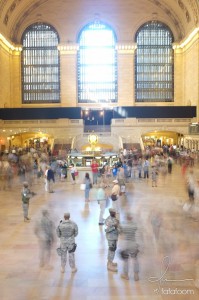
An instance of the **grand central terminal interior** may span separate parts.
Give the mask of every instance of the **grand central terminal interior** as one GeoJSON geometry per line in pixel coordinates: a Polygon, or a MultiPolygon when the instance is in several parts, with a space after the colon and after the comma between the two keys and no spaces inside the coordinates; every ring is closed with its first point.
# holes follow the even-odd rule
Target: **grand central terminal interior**
{"type": "Polygon", "coordinates": [[[64,0],[0,0],[0,209],[0,300],[59,300],[66,299],[77,300],[83,297],[88,300],[150,300],[194,300],[199,298],[199,117],[199,2],[195,0],[78,0],[74,1],[64,0]],[[62,241],[58,235],[58,228],[68,214],[78,227],[78,234],[75,238],[74,256],[70,254],[63,269],[63,257],[58,254],[62,241]],[[119,236],[115,247],[110,246],[107,231],[107,220],[112,210],[116,211],[117,228],[119,236]],[[40,226],[43,218],[52,225],[52,241],[44,246],[44,242],[38,234],[38,230],[50,230],[49,226],[40,226]],[[105,202],[103,210],[98,198],[100,188],[104,188],[105,202]],[[24,206],[24,190],[28,187],[32,196],[24,206]],[[88,176],[91,180],[88,193],[81,188],[88,176]],[[111,197],[116,183],[119,189],[116,204],[111,197]],[[128,252],[132,243],[136,244],[137,254],[128,252]],[[49,186],[48,171],[53,170],[53,179],[49,186]],[[110,267],[110,252],[115,255],[110,267]],[[125,236],[125,227],[130,231],[125,236]]]}

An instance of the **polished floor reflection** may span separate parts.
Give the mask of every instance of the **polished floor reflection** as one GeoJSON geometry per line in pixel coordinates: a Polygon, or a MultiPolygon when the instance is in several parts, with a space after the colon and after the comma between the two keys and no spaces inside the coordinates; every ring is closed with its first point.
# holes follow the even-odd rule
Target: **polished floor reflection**
{"type": "MultiPolygon", "coordinates": [[[[172,174],[168,174],[165,178],[158,176],[158,187],[152,187],[151,179],[136,179],[127,184],[127,199],[122,198],[120,203],[121,211],[121,223],[124,219],[125,211],[133,212],[139,228],[140,235],[138,237],[142,246],[142,251],[139,256],[140,268],[140,280],[135,282],[133,278],[133,270],[131,265],[129,282],[120,277],[122,270],[122,262],[117,253],[118,273],[112,273],[106,270],[107,254],[107,243],[103,226],[98,225],[99,208],[96,198],[96,188],[92,189],[90,203],[85,203],[83,192],[79,189],[80,183],[72,186],[70,182],[55,182],[55,193],[45,193],[43,180],[33,184],[32,190],[37,193],[32,199],[30,205],[30,212],[31,222],[27,223],[23,221],[20,192],[21,187],[16,180],[11,189],[7,191],[0,191],[0,224],[1,228],[0,241],[0,300],[58,300],[65,299],[110,300],[129,299],[143,300],[180,299],[184,300],[199,299],[199,291],[195,286],[195,281],[199,275],[196,265],[199,260],[199,222],[184,215],[182,208],[183,204],[187,199],[187,194],[180,167],[175,164],[172,174]],[[73,220],[79,225],[79,234],[77,238],[76,262],[78,270],[76,274],[72,274],[68,265],[64,274],[60,272],[60,258],[55,251],[59,244],[59,239],[55,243],[51,259],[52,269],[44,269],[39,267],[39,251],[38,240],[34,233],[34,226],[41,213],[42,208],[47,208],[57,226],[65,211],[69,211],[73,220]],[[151,221],[155,215],[161,218],[160,233],[154,232],[151,221]]],[[[108,209],[105,215],[108,216],[108,209]]]]}

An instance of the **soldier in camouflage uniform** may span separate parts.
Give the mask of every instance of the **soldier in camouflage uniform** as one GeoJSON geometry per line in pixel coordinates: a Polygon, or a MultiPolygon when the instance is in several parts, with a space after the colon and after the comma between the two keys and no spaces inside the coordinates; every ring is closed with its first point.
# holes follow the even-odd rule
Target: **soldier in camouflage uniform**
{"type": "Polygon", "coordinates": [[[120,224],[118,219],[116,219],[116,210],[112,208],[109,209],[110,215],[105,221],[106,229],[105,228],[106,236],[108,243],[109,248],[108,251],[108,258],[107,269],[110,271],[117,272],[117,263],[114,263],[113,261],[115,256],[115,252],[117,248],[117,244],[118,238],[120,231],[120,224]]]}
{"type": "Polygon", "coordinates": [[[24,217],[24,222],[29,222],[30,220],[29,216],[28,218],[29,202],[30,198],[34,195],[34,193],[30,191],[29,187],[28,182],[24,182],[23,184],[23,188],[21,192],[22,200],[22,205],[24,217]]]}
{"type": "Polygon", "coordinates": [[[69,259],[69,264],[73,273],[77,271],[77,269],[75,265],[75,257],[74,253],[76,249],[75,238],[78,234],[78,227],[76,223],[70,220],[70,213],[65,213],[64,216],[64,220],[60,221],[60,223],[56,230],[57,234],[57,235],[60,239],[60,245],[61,265],[61,272],[64,273],[67,259],[67,253],[68,251],[69,259]]]}

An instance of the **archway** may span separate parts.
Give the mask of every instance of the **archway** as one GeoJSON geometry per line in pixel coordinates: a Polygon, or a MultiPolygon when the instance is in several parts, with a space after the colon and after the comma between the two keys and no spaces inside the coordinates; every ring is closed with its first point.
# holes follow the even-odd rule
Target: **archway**
{"type": "Polygon", "coordinates": [[[11,135],[7,137],[8,145],[9,150],[16,149],[28,149],[33,148],[37,150],[44,150],[51,149],[53,144],[54,138],[50,135],[40,131],[38,132],[32,132],[24,131],[26,132],[22,132],[15,134],[11,135]]]}
{"type": "Polygon", "coordinates": [[[142,139],[143,145],[146,149],[147,146],[154,147],[161,147],[164,145],[173,145],[177,146],[182,144],[183,140],[183,136],[181,133],[170,131],[162,130],[164,131],[153,131],[142,134],[142,139]]]}

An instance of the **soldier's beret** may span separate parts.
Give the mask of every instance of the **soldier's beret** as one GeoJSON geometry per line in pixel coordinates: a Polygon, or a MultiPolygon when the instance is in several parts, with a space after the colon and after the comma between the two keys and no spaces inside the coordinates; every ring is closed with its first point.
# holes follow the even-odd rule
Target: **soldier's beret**
{"type": "Polygon", "coordinates": [[[70,213],[66,212],[68,213],[64,213],[64,217],[68,218],[69,216],[70,218],[70,213]]]}

